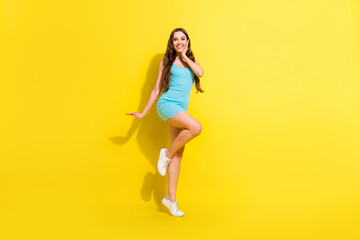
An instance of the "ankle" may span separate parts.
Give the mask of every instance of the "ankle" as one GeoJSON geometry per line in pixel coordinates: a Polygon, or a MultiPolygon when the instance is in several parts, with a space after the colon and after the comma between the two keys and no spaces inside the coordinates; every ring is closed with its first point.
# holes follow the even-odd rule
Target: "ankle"
{"type": "Polygon", "coordinates": [[[172,201],[170,202],[175,202],[176,200],[176,198],[174,197],[169,197],[169,196],[168,194],[165,198],[168,200],[172,201]]]}
{"type": "Polygon", "coordinates": [[[167,151],[166,149],[165,156],[170,159],[173,157],[170,155],[170,153],[169,148],[167,151]]]}

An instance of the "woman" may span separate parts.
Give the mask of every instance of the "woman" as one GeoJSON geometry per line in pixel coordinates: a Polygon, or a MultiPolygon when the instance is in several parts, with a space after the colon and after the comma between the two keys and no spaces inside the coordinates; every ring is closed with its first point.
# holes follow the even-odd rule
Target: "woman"
{"type": "Polygon", "coordinates": [[[160,117],[169,124],[170,128],[171,145],[169,149],[164,148],[160,150],[160,154],[157,167],[160,175],[165,176],[167,167],[169,165],[168,174],[168,193],[161,202],[170,210],[170,213],[174,216],[182,216],[185,214],[178,209],[178,203],[176,200],[176,191],[180,168],[180,164],[184,150],[185,144],[201,133],[202,127],[198,121],[187,112],[190,98],[190,94],[194,81],[197,91],[203,92],[200,86],[200,82],[199,77],[203,76],[203,70],[190,48],[190,40],[186,31],[182,28],[175,28],[172,32],[168,41],[167,49],[163,59],[160,63],[158,77],[155,85],[147,104],[142,113],[133,112],[126,114],[139,118],[143,118],[148,112],[161,92],[162,92],[157,104],[157,111],[160,117]]]}

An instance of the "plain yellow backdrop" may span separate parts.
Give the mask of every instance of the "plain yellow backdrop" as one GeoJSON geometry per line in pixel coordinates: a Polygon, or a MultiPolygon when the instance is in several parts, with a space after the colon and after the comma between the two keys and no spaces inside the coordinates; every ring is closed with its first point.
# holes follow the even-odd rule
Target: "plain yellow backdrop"
{"type": "Polygon", "coordinates": [[[149,1],[127,0],[90,1],[2,0],[0,4],[0,110],[0,239],[194,239],[217,238],[254,240],[285,239],[360,239],[360,201],[360,140],[360,3],[356,0],[312,0],[196,1],[149,1]],[[124,113],[143,110],[155,84],[159,63],[163,56],[170,33],[175,27],[183,27],[188,31],[194,53],[205,71],[201,81],[206,93],[191,94],[189,112],[203,124],[203,133],[186,146],[182,163],[177,195],[179,206],[186,214],[181,218],[171,217],[160,203],[167,191],[167,177],[161,177],[155,169],[160,148],[169,146],[169,128],[157,115],[155,105],[144,119],[134,119],[124,113]]]}

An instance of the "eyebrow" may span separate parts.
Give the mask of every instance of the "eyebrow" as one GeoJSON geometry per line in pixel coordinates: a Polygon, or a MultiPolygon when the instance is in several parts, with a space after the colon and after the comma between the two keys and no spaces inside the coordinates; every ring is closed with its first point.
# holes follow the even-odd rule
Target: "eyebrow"
{"type": "MultiPolygon", "coordinates": [[[[182,38],[186,37],[184,36],[180,37],[182,38]]],[[[176,38],[178,37],[174,37],[174,39],[176,38]]]]}

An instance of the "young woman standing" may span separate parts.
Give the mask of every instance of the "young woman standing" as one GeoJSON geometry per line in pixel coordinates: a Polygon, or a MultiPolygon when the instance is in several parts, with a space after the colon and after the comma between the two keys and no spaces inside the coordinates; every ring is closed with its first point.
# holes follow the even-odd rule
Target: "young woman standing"
{"type": "Polygon", "coordinates": [[[199,78],[203,75],[203,70],[199,63],[195,58],[190,46],[191,46],[189,37],[186,31],[182,28],[175,28],[172,32],[168,41],[166,53],[160,63],[158,77],[155,85],[147,104],[142,113],[133,112],[126,114],[139,118],[143,118],[148,112],[162,91],[162,93],[157,104],[157,111],[161,119],[168,123],[170,128],[171,145],[169,149],[164,148],[160,150],[160,154],[157,166],[160,175],[165,176],[168,165],[168,194],[163,198],[162,202],[170,211],[173,216],[182,216],[185,214],[178,209],[178,203],[176,200],[176,191],[180,170],[180,164],[184,150],[185,144],[201,133],[202,127],[200,123],[187,112],[190,99],[190,94],[194,81],[197,91],[203,92],[200,86],[200,82],[199,78]]]}

